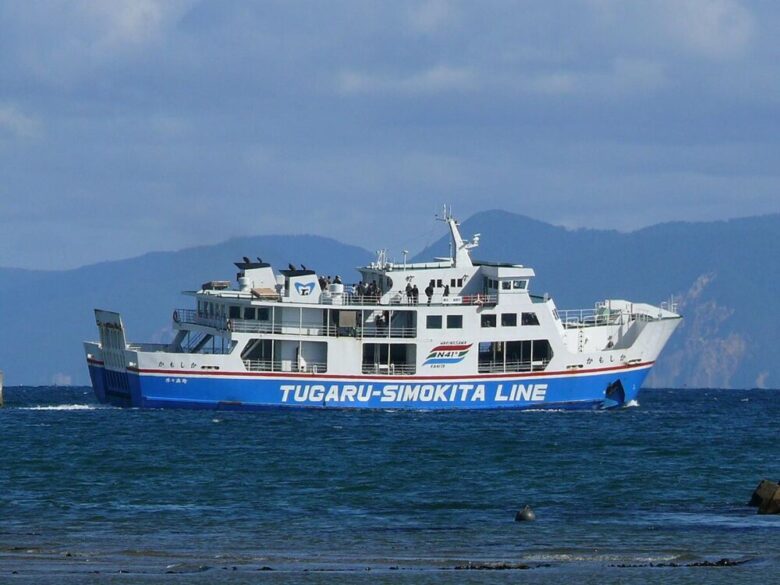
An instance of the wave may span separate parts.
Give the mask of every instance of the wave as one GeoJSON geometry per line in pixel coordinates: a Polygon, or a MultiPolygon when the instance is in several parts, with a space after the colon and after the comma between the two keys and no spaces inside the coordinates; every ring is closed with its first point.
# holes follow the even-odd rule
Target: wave
{"type": "Polygon", "coordinates": [[[105,407],[87,404],[62,404],[58,405],[41,405],[22,407],[17,407],[16,410],[30,410],[53,411],[79,411],[105,409],[109,407],[105,407]]]}
{"type": "Polygon", "coordinates": [[[549,552],[543,552],[531,553],[522,557],[525,562],[552,562],[561,563],[584,562],[592,563],[596,562],[625,563],[655,563],[670,562],[679,560],[679,555],[658,553],[658,554],[622,552],[610,553],[601,553],[581,551],[556,552],[553,551],[549,552]]]}

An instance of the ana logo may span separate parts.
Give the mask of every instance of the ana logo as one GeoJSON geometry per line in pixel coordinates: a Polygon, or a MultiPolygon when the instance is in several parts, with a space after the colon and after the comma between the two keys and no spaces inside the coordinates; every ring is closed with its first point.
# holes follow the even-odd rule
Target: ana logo
{"type": "Polygon", "coordinates": [[[296,282],[295,287],[298,293],[302,296],[306,296],[310,294],[314,289],[315,283],[311,282],[306,284],[298,282],[296,282]]]}
{"type": "Polygon", "coordinates": [[[450,364],[458,363],[462,361],[470,349],[473,344],[444,344],[436,346],[432,349],[423,365],[450,364]]]}

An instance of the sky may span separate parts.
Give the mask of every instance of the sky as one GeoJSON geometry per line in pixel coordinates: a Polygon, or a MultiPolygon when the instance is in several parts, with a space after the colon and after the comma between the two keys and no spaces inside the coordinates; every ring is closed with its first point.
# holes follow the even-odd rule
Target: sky
{"type": "Polygon", "coordinates": [[[433,215],[447,202],[462,219],[484,209],[503,209],[559,225],[632,230],[667,220],[701,221],[780,212],[780,3],[774,1],[688,0],[405,1],[333,0],[328,2],[172,0],[29,0],[0,3],[0,267],[57,269],[222,241],[240,235],[316,233],[372,250],[387,247],[396,258],[405,247],[413,254],[443,234],[433,215]]]}

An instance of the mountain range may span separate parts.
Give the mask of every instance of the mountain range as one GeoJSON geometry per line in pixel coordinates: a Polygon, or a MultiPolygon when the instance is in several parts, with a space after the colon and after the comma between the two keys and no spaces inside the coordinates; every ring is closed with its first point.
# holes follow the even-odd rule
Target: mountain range
{"type": "MultiPolygon", "coordinates": [[[[713,222],[661,224],[631,232],[584,229],[571,230],[502,211],[484,211],[461,223],[464,238],[480,232],[480,245],[472,254],[475,259],[520,263],[535,269],[537,276],[531,283],[532,292],[552,294],[559,309],[588,308],[601,299],[620,298],[657,304],[672,297],[685,318],[662,355],[646,384],[657,387],[780,388],[780,344],[776,343],[780,309],[774,302],[780,282],[780,214],[713,222]]],[[[66,271],[46,271],[0,268],[0,368],[5,370],[6,384],[83,384],[89,382],[80,342],[97,337],[92,310],[97,307],[121,311],[131,341],[165,342],[171,334],[172,309],[191,305],[192,299],[180,297],[180,291],[196,289],[205,280],[234,278],[236,270],[231,263],[246,255],[270,262],[277,268],[303,263],[322,274],[341,275],[347,283],[357,278],[354,268],[373,259],[374,255],[363,249],[318,236],[259,236],[233,239],[214,245],[169,252],[157,252],[126,260],[100,263],[66,271]]],[[[443,237],[417,255],[416,260],[448,255],[449,236],[443,233],[443,237]]]]}

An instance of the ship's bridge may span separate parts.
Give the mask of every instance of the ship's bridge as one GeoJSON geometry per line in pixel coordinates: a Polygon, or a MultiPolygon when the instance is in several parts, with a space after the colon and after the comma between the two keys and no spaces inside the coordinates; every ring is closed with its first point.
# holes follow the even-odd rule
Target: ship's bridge
{"type": "Polygon", "coordinates": [[[203,285],[200,291],[191,293],[199,297],[199,306],[205,305],[208,314],[226,316],[232,299],[248,301],[252,304],[274,302],[286,304],[333,305],[382,305],[415,304],[421,300],[429,304],[497,304],[501,298],[512,300],[528,294],[530,281],[535,275],[533,270],[518,264],[488,262],[472,260],[470,251],[479,246],[480,234],[475,234],[468,242],[461,237],[458,222],[447,212],[441,219],[447,223],[451,234],[451,252],[449,256],[436,258],[429,262],[389,262],[385,250],[380,250],[375,261],[357,269],[361,276],[360,282],[351,285],[343,283],[338,276],[333,284],[302,265],[298,267],[290,264],[277,275],[270,265],[258,257],[256,262],[244,257],[243,262],[236,262],[239,289],[231,290],[228,281],[212,281],[203,285]]]}

